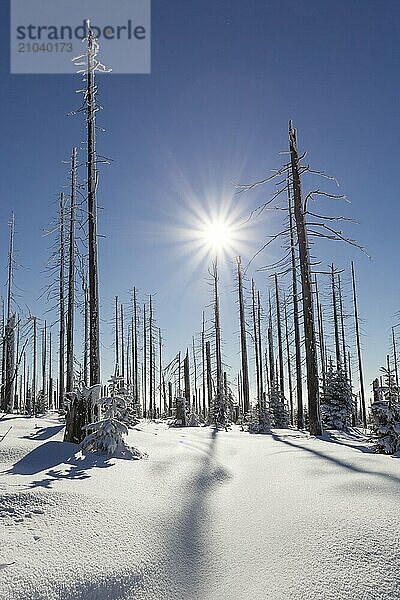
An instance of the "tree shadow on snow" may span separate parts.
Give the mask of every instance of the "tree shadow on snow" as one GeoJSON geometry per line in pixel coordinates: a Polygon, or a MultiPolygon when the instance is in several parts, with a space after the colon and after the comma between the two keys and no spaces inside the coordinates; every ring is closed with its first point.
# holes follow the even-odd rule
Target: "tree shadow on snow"
{"type": "MultiPolygon", "coordinates": [[[[362,475],[373,476],[381,479],[388,484],[396,485],[396,489],[400,483],[400,478],[393,475],[384,473],[380,471],[375,471],[362,468],[344,461],[332,455],[328,455],[309,446],[292,442],[276,434],[272,434],[273,439],[298,450],[306,452],[314,456],[322,459],[353,473],[358,473],[362,475]]],[[[321,438],[316,438],[324,442],[331,440],[321,438]]],[[[351,448],[356,449],[353,445],[347,444],[351,448]]],[[[334,442],[342,445],[340,442],[334,442]]]]}
{"type": "Polygon", "coordinates": [[[6,474],[29,475],[33,475],[46,471],[47,477],[40,480],[34,481],[29,484],[29,488],[40,487],[50,488],[57,480],[64,479],[76,480],[90,477],[88,470],[94,468],[103,468],[113,466],[109,461],[109,457],[91,453],[85,454],[81,452],[78,445],[66,442],[50,441],[41,445],[30,452],[17,462],[14,465],[11,469],[5,472],[6,474]],[[54,469],[58,465],[63,465],[59,470],[54,469]]]}
{"type": "Polygon", "coordinates": [[[213,491],[220,485],[226,482],[231,476],[229,472],[215,461],[215,451],[218,433],[215,428],[211,434],[209,446],[199,459],[198,466],[193,477],[185,483],[187,501],[176,516],[167,539],[167,554],[165,561],[167,579],[172,585],[175,590],[179,590],[180,598],[184,599],[195,598],[199,596],[199,589],[201,581],[207,581],[206,566],[206,561],[210,556],[207,541],[210,537],[209,529],[212,518],[211,510],[209,506],[209,499],[213,491]]]}
{"type": "Polygon", "coordinates": [[[29,435],[23,436],[24,439],[29,439],[41,441],[47,440],[55,435],[66,426],[62,424],[60,425],[45,427],[38,429],[33,433],[29,435]]]}

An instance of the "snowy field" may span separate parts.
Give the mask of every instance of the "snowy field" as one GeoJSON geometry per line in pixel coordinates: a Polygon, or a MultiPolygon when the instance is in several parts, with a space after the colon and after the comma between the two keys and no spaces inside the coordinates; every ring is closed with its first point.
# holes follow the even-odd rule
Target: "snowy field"
{"type": "Polygon", "coordinates": [[[287,600],[340,599],[367,600],[394,600],[400,598],[400,546],[399,541],[400,507],[400,459],[372,454],[360,437],[345,436],[315,440],[295,431],[283,430],[262,436],[248,435],[237,428],[214,435],[208,427],[168,430],[164,424],[141,423],[130,434],[129,442],[150,455],[147,460],[131,461],[82,456],[75,445],[62,443],[62,424],[55,414],[43,419],[7,417],[0,422],[0,437],[12,424],[12,429],[0,443],[1,476],[0,483],[0,598],[6,600],[128,599],[149,600],[287,600]]]}

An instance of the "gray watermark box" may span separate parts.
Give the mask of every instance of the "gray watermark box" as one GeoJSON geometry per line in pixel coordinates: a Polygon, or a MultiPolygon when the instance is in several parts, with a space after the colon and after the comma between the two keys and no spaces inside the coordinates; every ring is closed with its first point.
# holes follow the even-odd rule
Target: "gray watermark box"
{"type": "Polygon", "coordinates": [[[90,24],[100,44],[99,60],[112,70],[113,74],[145,74],[151,71],[151,45],[150,41],[151,13],[150,0],[11,0],[10,63],[11,73],[20,74],[74,74],[78,69],[71,60],[85,51],[84,39],[87,33],[86,19],[90,19],[90,24]]]}

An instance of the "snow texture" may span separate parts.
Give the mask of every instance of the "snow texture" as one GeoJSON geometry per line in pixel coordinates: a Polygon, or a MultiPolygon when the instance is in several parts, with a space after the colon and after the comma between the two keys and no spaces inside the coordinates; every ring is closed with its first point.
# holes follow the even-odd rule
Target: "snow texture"
{"type": "Polygon", "coordinates": [[[55,415],[41,419],[9,417],[0,422],[0,435],[12,424],[11,431],[0,444],[1,455],[0,504],[0,599],[5,600],[330,600],[394,600],[400,597],[399,508],[400,460],[371,452],[368,443],[355,433],[326,434],[322,439],[311,438],[305,433],[288,430],[273,430],[270,435],[251,435],[234,426],[228,433],[204,427],[172,429],[161,423],[142,422],[127,435],[143,451],[149,452],[149,460],[129,461],[81,452],[75,444],[62,443],[62,424],[55,415]]]}

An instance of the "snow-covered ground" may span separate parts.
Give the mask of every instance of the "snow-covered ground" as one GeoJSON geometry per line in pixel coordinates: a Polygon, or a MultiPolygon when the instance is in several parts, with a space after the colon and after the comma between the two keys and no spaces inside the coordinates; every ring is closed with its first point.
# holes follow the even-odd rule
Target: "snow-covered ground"
{"type": "Polygon", "coordinates": [[[6,600],[128,599],[147,600],[311,600],[315,599],[392,600],[400,598],[399,508],[400,504],[400,460],[370,453],[363,440],[348,436],[316,440],[296,431],[276,431],[271,435],[253,436],[235,429],[215,434],[208,428],[167,429],[165,425],[141,422],[130,434],[129,443],[148,453],[149,459],[134,461],[106,459],[92,455],[82,456],[75,445],[62,443],[62,423],[55,414],[42,419],[8,417],[0,421],[0,438],[12,424],[12,429],[0,443],[0,528],[0,598],[6,600]]]}

